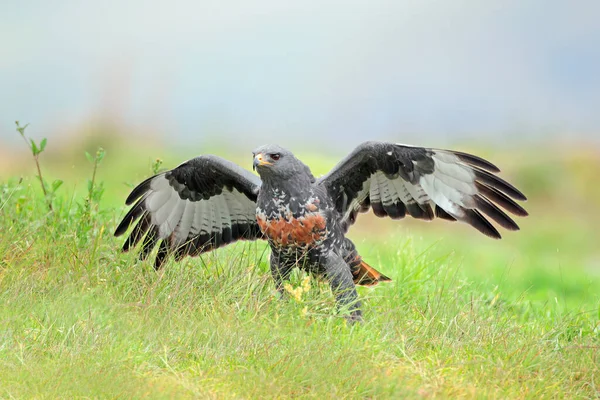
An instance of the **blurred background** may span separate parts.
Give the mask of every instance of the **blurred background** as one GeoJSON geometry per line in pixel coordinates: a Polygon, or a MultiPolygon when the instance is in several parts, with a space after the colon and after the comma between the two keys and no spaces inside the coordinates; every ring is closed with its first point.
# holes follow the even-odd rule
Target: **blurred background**
{"type": "Polygon", "coordinates": [[[383,138],[434,145],[463,141],[515,145],[543,141],[600,140],[600,23],[600,3],[593,1],[528,0],[454,1],[427,0],[323,1],[282,2],[273,0],[255,1],[115,1],[94,2],[33,0],[25,2],[5,2],[1,5],[0,126],[3,147],[14,140],[14,119],[32,123],[32,130],[50,138],[82,137],[107,128],[117,134],[168,139],[169,143],[201,145],[216,139],[245,148],[264,142],[279,141],[295,146],[315,138],[347,151],[362,139],[383,138]]]}
{"type": "Polygon", "coordinates": [[[37,140],[47,136],[49,145],[40,159],[49,176],[65,179],[64,193],[82,193],[91,168],[83,153],[101,146],[108,152],[98,175],[105,183],[104,205],[123,211],[122,202],[132,185],[150,174],[152,162],[161,157],[168,168],[194,155],[211,152],[251,167],[250,151],[257,145],[274,142],[291,148],[321,174],[363,140],[375,139],[471,151],[490,159],[504,170],[502,175],[528,194],[530,217],[521,221],[523,232],[506,234],[506,240],[493,242],[464,227],[441,222],[433,224],[384,221],[361,217],[358,230],[367,229],[377,237],[406,229],[422,238],[424,249],[444,238],[437,247],[443,255],[467,243],[460,256],[471,273],[501,281],[506,274],[525,274],[519,281],[523,291],[554,289],[573,296],[597,294],[600,272],[597,227],[600,222],[600,185],[596,185],[600,164],[600,4],[594,0],[383,1],[137,1],[33,1],[1,3],[0,8],[0,182],[21,175],[32,185],[35,168],[13,122],[30,123],[26,133],[37,140]],[[556,277],[557,286],[543,284],[544,276],[556,277]],[[496,255],[491,262],[486,250],[496,255]]]}

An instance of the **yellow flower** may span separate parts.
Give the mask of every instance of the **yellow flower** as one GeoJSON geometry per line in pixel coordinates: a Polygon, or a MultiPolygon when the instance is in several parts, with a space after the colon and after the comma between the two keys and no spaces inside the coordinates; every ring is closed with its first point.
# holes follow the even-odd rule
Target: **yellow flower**
{"type": "Polygon", "coordinates": [[[302,293],[303,291],[301,287],[295,288],[294,288],[289,284],[285,284],[284,287],[285,290],[293,296],[296,300],[300,302],[302,299],[302,293]]]}
{"type": "Polygon", "coordinates": [[[307,293],[310,289],[311,287],[310,282],[310,278],[309,276],[305,276],[302,282],[302,288],[305,293],[307,293]]]}

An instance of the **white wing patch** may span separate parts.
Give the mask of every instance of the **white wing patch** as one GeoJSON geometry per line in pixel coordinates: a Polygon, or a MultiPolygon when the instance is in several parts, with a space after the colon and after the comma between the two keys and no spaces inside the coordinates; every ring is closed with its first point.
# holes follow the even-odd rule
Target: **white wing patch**
{"type": "Polygon", "coordinates": [[[174,238],[175,242],[174,244],[178,246],[183,244],[190,233],[194,219],[197,207],[194,203],[189,201],[190,200],[185,200],[185,208],[179,223],[176,227],[174,233],[174,238]]]}
{"type": "Polygon", "coordinates": [[[463,164],[457,156],[443,152],[435,152],[432,157],[434,162],[434,170],[432,174],[425,175],[420,178],[419,183],[431,198],[438,206],[451,215],[457,218],[464,216],[464,211],[460,208],[475,208],[474,200],[472,196],[478,193],[475,184],[475,176],[472,170],[467,166],[463,164]]]}
{"type": "Polygon", "coordinates": [[[231,190],[224,188],[221,194],[213,196],[207,200],[193,201],[181,199],[177,191],[172,188],[165,176],[161,175],[151,182],[150,189],[144,201],[147,209],[151,216],[151,222],[158,227],[159,239],[166,239],[171,237],[173,247],[177,247],[193,236],[200,234],[207,234],[211,232],[220,232],[226,228],[231,228],[233,224],[247,224],[254,223],[256,204],[235,188],[231,190]]]}
{"type": "Polygon", "coordinates": [[[472,169],[461,161],[456,155],[441,151],[436,151],[432,155],[434,166],[434,173],[421,175],[417,184],[412,184],[398,176],[390,180],[383,172],[378,171],[371,175],[363,184],[362,188],[350,204],[343,218],[347,220],[351,213],[357,211],[368,195],[371,203],[381,203],[386,208],[400,201],[406,205],[416,203],[423,205],[429,204],[433,209],[437,205],[452,216],[459,218],[463,216],[464,212],[461,208],[475,208],[473,197],[478,191],[475,185],[475,175],[472,169]]]}
{"type": "MultiPolygon", "coordinates": [[[[177,199],[169,213],[167,217],[160,223],[159,228],[159,237],[166,237],[170,235],[176,228],[178,224],[181,220],[182,215],[186,207],[186,202],[179,199],[177,199]]],[[[165,209],[170,210],[165,206],[158,211],[161,212],[165,209]]],[[[171,200],[167,205],[171,204],[171,200]]]]}
{"type": "MultiPolygon", "coordinates": [[[[173,190],[167,193],[169,194],[167,201],[152,213],[152,224],[159,226],[166,222],[169,216],[173,210],[177,207],[180,200],[179,196],[177,192],[173,190]]],[[[147,201],[152,201],[154,194],[151,194],[147,201]]],[[[161,192],[156,193],[156,197],[163,196],[161,192]]]]}

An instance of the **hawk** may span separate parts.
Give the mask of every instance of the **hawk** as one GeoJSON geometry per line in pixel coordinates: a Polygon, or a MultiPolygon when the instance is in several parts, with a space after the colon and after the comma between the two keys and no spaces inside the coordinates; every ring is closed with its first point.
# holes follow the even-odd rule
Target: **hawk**
{"type": "Polygon", "coordinates": [[[324,176],[315,178],[308,167],[291,152],[277,145],[268,145],[257,148],[253,153],[253,166],[259,177],[229,161],[213,155],[203,155],[187,161],[175,168],[148,178],[136,187],[126,199],[127,206],[135,203],[115,230],[115,237],[123,234],[138,220],[123,246],[123,251],[128,251],[141,242],[140,258],[144,260],[159,243],[154,266],[159,269],[171,253],[177,262],[186,256],[195,256],[239,240],[267,239],[271,249],[270,267],[277,291],[283,293],[283,284],[295,266],[328,280],[339,306],[347,307],[346,318],[352,321],[361,320],[361,308],[355,285],[373,285],[390,279],[367,264],[358,253],[353,242],[344,236],[359,214],[372,209],[376,216],[400,219],[406,216],[428,221],[438,218],[466,223],[489,237],[498,239],[502,236],[488,218],[507,230],[519,230],[518,226],[505,211],[518,216],[526,216],[527,212],[516,201],[525,201],[526,197],[512,185],[494,174],[500,171],[495,165],[477,156],[461,152],[419,147],[383,142],[366,142],[359,146],[324,176]]]}

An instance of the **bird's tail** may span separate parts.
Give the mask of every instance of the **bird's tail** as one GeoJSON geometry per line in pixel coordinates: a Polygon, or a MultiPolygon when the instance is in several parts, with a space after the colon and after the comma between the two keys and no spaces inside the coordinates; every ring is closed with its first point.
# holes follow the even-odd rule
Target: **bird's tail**
{"type": "Polygon", "coordinates": [[[384,282],[391,281],[391,279],[375,269],[368,264],[358,256],[360,260],[352,270],[354,283],[358,285],[367,286],[372,286],[376,285],[380,282],[384,282]]]}
{"type": "Polygon", "coordinates": [[[342,252],[344,259],[350,268],[353,276],[354,283],[358,285],[367,286],[373,286],[381,282],[391,281],[391,279],[376,270],[364,261],[357,251],[352,241],[348,238],[344,238],[344,242],[342,244],[342,252]]]}

